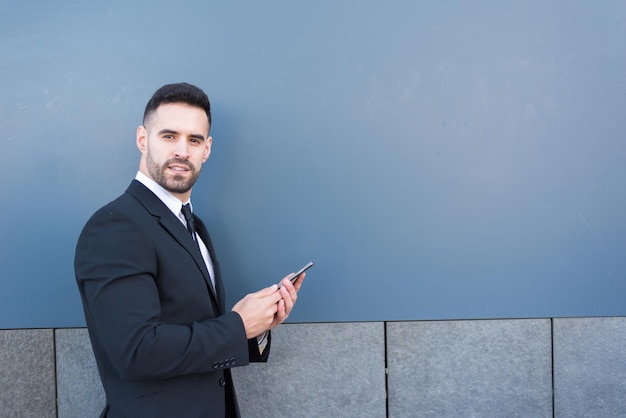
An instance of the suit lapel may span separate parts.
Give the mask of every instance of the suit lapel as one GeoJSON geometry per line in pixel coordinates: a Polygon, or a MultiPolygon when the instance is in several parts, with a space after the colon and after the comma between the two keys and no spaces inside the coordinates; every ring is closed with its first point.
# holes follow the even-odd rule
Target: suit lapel
{"type": "Polygon", "coordinates": [[[218,304],[220,308],[220,313],[224,314],[225,296],[224,288],[221,276],[221,272],[214,249],[210,235],[205,225],[200,218],[194,215],[194,219],[196,226],[196,230],[207,247],[211,259],[213,264],[213,268],[215,288],[217,295],[218,304]]]}
{"type": "MultiPolygon", "coordinates": [[[[159,223],[177,242],[187,250],[192,257],[196,265],[202,274],[212,301],[216,307],[216,311],[222,313],[222,308],[223,302],[220,304],[220,298],[215,293],[212,288],[210,276],[197,244],[192,238],[188,231],[180,221],[158,197],[142,184],[134,179],[127,191],[138,199],[146,209],[152,215],[158,218],[159,223]]],[[[215,264],[212,245],[206,244],[209,249],[211,258],[215,264]]],[[[205,226],[200,222],[206,233],[207,239],[200,235],[205,243],[210,242],[205,226]]],[[[216,291],[219,293],[217,286],[218,281],[216,277],[216,291]]]]}

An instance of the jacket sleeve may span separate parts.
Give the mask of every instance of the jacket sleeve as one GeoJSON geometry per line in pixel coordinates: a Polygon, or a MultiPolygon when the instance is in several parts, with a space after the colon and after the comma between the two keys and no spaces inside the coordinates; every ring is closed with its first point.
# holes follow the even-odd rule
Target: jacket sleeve
{"type": "MultiPolygon", "coordinates": [[[[76,277],[83,302],[87,323],[97,357],[105,358],[123,380],[141,380],[172,377],[213,371],[217,369],[249,364],[249,343],[246,337],[243,322],[237,313],[231,312],[218,316],[210,312],[199,310],[202,314],[185,321],[168,321],[162,312],[163,294],[159,292],[158,280],[163,266],[153,239],[132,216],[124,211],[105,207],[96,213],[88,222],[80,236],[76,249],[75,266],[76,277]]],[[[193,312],[193,304],[179,308],[193,312]]]]}
{"type": "Polygon", "coordinates": [[[267,331],[267,335],[266,338],[267,342],[262,353],[259,350],[258,340],[255,338],[248,340],[249,346],[249,362],[267,362],[269,357],[270,352],[271,340],[271,331],[267,331]]]}

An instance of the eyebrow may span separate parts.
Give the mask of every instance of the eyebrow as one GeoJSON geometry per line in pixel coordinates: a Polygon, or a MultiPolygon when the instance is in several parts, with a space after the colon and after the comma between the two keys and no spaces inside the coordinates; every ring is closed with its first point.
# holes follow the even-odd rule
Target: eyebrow
{"type": "MultiPolygon", "coordinates": [[[[161,129],[158,133],[159,135],[168,134],[179,134],[179,132],[174,130],[168,129],[161,129]]],[[[191,134],[190,137],[204,141],[205,141],[205,137],[203,135],[199,134],[191,134]]]]}

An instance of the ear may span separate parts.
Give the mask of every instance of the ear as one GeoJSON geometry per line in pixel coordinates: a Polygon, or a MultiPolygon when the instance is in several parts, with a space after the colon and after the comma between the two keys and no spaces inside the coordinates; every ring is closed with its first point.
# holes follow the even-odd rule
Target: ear
{"type": "Polygon", "coordinates": [[[203,163],[207,161],[210,155],[212,143],[212,138],[210,135],[207,139],[204,152],[202,163],[203,161],[203,163]]]}
{"type": "Polygon", "coordinates": [[[136,145],[139,150],[143,155],[146,151],[147,147],[147,133],[146,128],[142,125],[137,128],[136,139],[136,145]]]}

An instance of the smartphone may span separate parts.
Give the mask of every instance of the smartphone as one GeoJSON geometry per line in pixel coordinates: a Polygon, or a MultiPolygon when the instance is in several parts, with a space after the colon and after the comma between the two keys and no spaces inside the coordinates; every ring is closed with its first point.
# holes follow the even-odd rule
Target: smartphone
{"type": "MultiPolygon", "coordinates": [[[[292,275],[289,279],[292,283],[304,272],[314,265],[314,261],[310,261],[297,272],[292,275]]],[[[279,288],[283,286],[282,285],[280,282],[278,285],[279,288]]]]}

